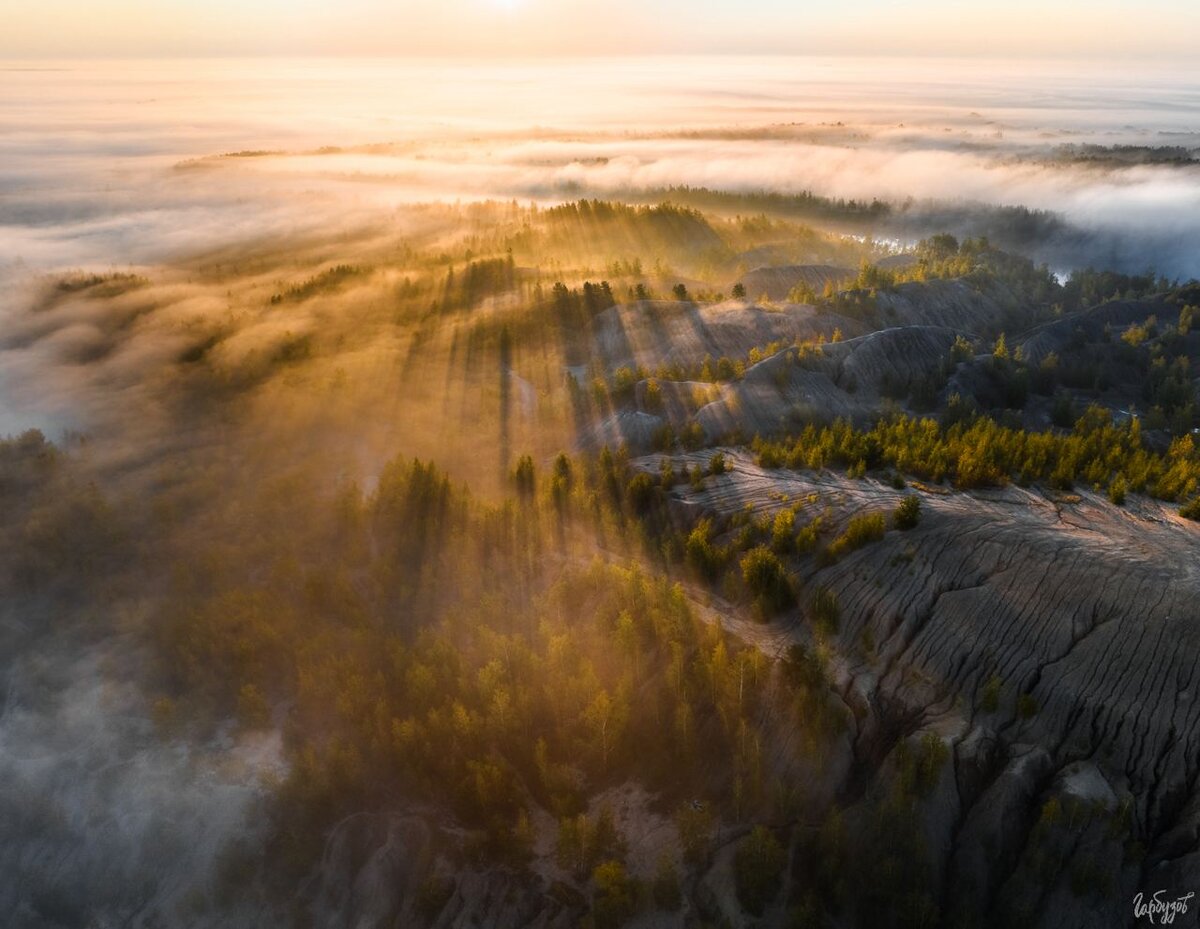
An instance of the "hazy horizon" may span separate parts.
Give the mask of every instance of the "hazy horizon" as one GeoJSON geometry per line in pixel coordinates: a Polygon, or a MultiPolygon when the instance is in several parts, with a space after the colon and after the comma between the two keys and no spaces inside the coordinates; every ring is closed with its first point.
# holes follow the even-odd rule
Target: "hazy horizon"
{"type": "Polygon", "coordinates": [[[452,0],[432,8],[421,4],[358,0],[336,4],[323,0],[288,3],[272,0],[249,5],[223,0],[202,4],[161,0],[122,0],[108,5],[100,18],[81,0],[33,4],[21,1],[9,12],[5,35],[0,38],[0,56],[163,54],[370,54],[532,55],[618,53],[894,53],[898,48],[910,55],[1019,55],[1186,56],[1200,27],[1200,10],[1178,0],[1154,0],[1133,7],[1125,2],[983,2],[965,6],[941,0],[901,3],[890,0],[860,0],[831,9],[760,0],[736,6],[714,2],[557,0],[452,0]]]}

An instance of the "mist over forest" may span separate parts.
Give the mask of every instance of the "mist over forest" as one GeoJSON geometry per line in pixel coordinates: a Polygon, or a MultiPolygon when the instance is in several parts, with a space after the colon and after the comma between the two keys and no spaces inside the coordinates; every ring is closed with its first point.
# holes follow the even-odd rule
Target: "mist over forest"
{"type": "Polygon", "coordinates": [[[1118,78],[1097,65],[893,60],[685,57],[516,63],[249,60],[68,62],[0,69],[0,832],[0,922],[13,926],[815,927],[1126,926],[1134,893],[1166,887],[1179,898],[1200,878],[1194,691],[1200,551],[1200,133],[1197,74],[1140,64],[1118,78]]]}

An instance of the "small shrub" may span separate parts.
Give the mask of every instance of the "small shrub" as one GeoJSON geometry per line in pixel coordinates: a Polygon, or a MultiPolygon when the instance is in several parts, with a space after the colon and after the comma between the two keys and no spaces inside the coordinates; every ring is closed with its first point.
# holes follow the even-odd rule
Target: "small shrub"
{"type": "Polygon", "coordinates": [[[532,457],[524,454],[518,461],[513,473],[513,482],[519,495],[523,497],[533,497],[536,486],[536,475],[534,463],[532,457]]]}
{"type": "Polygon", "coordinates": [[[867,513],[851,518],[844,532],[830,544],[825,553],[825,562],[834,563],[847,553],[883,538],[886,532],[886,521],[883,513],[867,513]]]}
{"type": "Polygon", "coordinates": [[[791,581],[784,566],[774,552],[764,546],[758,546],[749,552],[741,561],[743,580],[748,590],[755,599],[756,604],[765,616],[770,616],[794,604],[794,593],[791,581]]]}
{"type": "Polygon", "coordinates": [[[689,422],[680,429],[678,435],[679,441],[686,450],[693,451],[703,446],[705,440],[705,436],[703,428],[699,423],[693,420],[689,422]]]}
{"type": "Polygon", "coordinates": [[[795,544],[796,550],[801,553],[807,553],[816,550],[819,540],[820,533],[823,525],[823,517],[817,516],[806,524],[796,533],[795,544]]]}
{"type": "Polygon", "coordinates": [[[831,591],[823,587],[817,589],[811,601],[810,608],[813,622],[817,629],[826,635],[831,635],[837,632],[840,620],[840,607],[836,595],[831,591]]]}
{"type": "Polygon", "coordinates": [[[631,479],[627,486],[627,496],[632,507],[638,514],[644,514],[650,509],[656,498],[658,492],[658,488],[653,478],[645,472],[640,472],[631,479]]]}
{"type": "Polygon", "coordinates": [[[632,393],[638,380],[637,373],[628,366],[621,366],[613,373],[612,396],[619,398],[628,398],[632,393]]]}
{"type": "Polygon", "coordinates": [[[596,929],[617,929],[630,919],[635,911],[635,884],[630,878],[623,864],[615,859],[603,862],[595,868],[592,877],[595,887],[595,893],[593,899],[593,916],[596,929]]]}
{"type": "Polygon", "coordinates": [[[759,825],[739,845],[735,853],[734,872],[737,897],[743,909],[755,916],[760,916],[779,891],[786,854],[778,840],[767,827],[759,825]]]}
{"type": "Polygon", "coordinates": [[[828,680],[828,673],[819,655],[805,647],[803,644],[797,643],[790,646],[784,659],[783,669],[786,680],[794,687],[806,691],[815,692],[824,688],[828,680]]]}
{"type": "Polygon", "coordinates": [[[920,517],[920,497],[911,494],[904,497],[896,507],[893,518],[896,528],[900,530],[910,530],[918,524],[920,517]]]}
{"type": "Polygon", "coordinates": [[[790,509],[783,509],[777,513],[772,523],[771,540],[771,547],[777,554],[784,555],[791,553],[795,548],[796,543],[795,532],[795,512],[790,509]]]}
{"type": "Polygon", "coordinates": [[[662,392],[659,382],[655,379],[650,379],[646,383],[643,399],[643,406],[647,412],[656,413],[661,412],[664,407],[662,392]]]}
{"type": "Polygon", "coordinates": [[[713,543],[711,538],[712,526],[710,520],[701,520],[689,535],[685,544],[685,562],[702,577],[710,582],[716,580],[724,561],[723,553],[713,543]]]}
{"type": "Polygon", "coordinates": [[[573,476],[571,462],[566,453],[561,453],[556,457],[553,467],[553,472],[551,486],[551,494],[555,507],[560,513],[565,511],[569,501],[573,482],[573,476]]]}
{"type": "Polygon", "coordinates": [[[975,348],[973,344],[962,335],[957,335],[954,343],[951,348],[950,355],[951,362],[954,364],[972,359],[975,353],[975,348]]]}

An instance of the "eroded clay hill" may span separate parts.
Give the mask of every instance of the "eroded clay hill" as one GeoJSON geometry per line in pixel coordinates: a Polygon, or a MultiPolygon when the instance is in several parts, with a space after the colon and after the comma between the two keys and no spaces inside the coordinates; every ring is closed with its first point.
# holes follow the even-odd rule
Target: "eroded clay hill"
{"type": "Polygon", "coordinates": [[[797,286],[802,284],[819,295],[827,285],[843,286],[854,279],[856,273],[851,269],[827,265],[786,265],[759,267],[747,273],[738,281],[745,289],[747,295],[756,300],[765,295],[768,300],[785,301],[797,286]]]}
{"type": "Polygon", "coordinates": [[[738,432],[744,435],[768,435],[786,431],[814,418],[842,418],[864,422],[876,414],[888,388],[904,392],[912,385],[936,372],[945,360],[960,331],[941,327],[912,326],[883,330],[838,343],[828,343],[807,351],[783,351],[749,368],[742,379],[723,386],[719,397],[696,413],[696,419],[711,439],[738,432]]]}
{"type": "MultiPolygon", "coordinates": [[[[918,493],[924,513],[917,529],[895,531],[825,567],[808,557],[794,563],[802,590],[829,589],[842,607],[836,647],[836,689],[855,717],[842,799],[858,809],[894,777],[896,747],[923,732],[934,732],[951,746],[951,760],[922,810],[922,830],[936,862],[943,911],[972,925],[1010,924],[1083,928],[1127,925],[1127,901],[1144,888],[1200,885],[1200,672],[1200,529],[1169,506],[1139,497],[1121,508],[1090,492],[1067,495],[1016,487],[967,494],[934,488],[896,490],[879,482],[823,473],[763,470],[745,453],[726,451],[731,471],[705,480],[703,489],[682,485],[672,491],[672,504],[683,520],[729,517],[751,505],[760,515],[804,501],[796,522],[822,514],[834,533],[855,513],[891,512],[903,494],[918,493]]],[[[809,642],[812,634],[803,605],[780,619],[760,644],[778,654],[789,641],[809,642]]],[[[710,451],[675,457],[675,466],[706,462],[710,451]]],[[[647,456],[637,466],[657,473],[661,457],[647,456]]]]}

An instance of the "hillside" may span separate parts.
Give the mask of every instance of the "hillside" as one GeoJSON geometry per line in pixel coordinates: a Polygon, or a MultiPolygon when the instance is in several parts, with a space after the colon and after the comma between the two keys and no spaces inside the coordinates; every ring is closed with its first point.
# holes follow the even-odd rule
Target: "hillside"
{"type": "MultiPolygon", "coordinates": [[[[1187,887],[1199,877],[1191,688],[1200,556],[1196,288],[1146,276],[1082,270],[1065,279],[986,242],[936,234],[905,251],[775,218],[590,200],[547,207],[510,202],[418,205],[364,226],[267,238],[133,269],[22,278],[0,347],[6,390],[43,425],[0,440],[0,823],[6,836],[0,920],[19,929],[100,925],[464,929],[671,927],[1125,927],[1128,899],[1147,886],[1187,887]]],[[[283,158],[269,152],[204,161],[188,178],[283,158]]]]}

